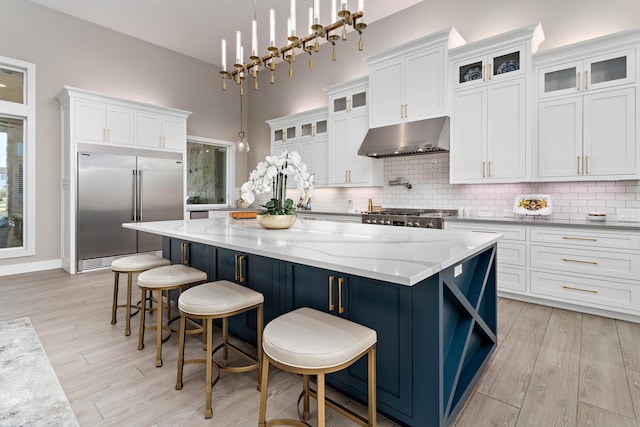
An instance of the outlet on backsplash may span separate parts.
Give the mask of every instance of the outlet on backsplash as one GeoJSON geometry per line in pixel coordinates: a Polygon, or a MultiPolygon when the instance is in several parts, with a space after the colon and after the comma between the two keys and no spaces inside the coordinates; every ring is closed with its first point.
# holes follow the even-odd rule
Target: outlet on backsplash
{"type": "Polygon", "coordinates": [[[351,198],[349,198],[347,202],[347,211],[351,213],[354,212],[355,212],[354,203],[353,199],[351,198]]]}

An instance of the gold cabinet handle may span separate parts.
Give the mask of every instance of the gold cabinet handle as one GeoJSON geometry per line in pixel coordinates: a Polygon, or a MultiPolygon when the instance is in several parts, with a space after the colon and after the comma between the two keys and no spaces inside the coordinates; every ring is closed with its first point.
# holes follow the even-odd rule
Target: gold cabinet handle
{"type": "Polygon", "coordinates": [[[585,264],[596,265],[599,263],[596,261],[580,260],[576,259],[566,258],[562,258],[563,261],[568,262],[582,263],[585,264]]]}
{"type": "Polygon", "coordinates": [[[472,230],[472,232],[479,233],[493,234],[497,234],[499,232],[495,231],[481,230],[472,230]]]}
{"type": "Polygon", "coordinates": [[[332,293],[333,286],[333,282],[335,278],[333,275],[329,275],[328,285],[328,289],[329,303],[328,308],[330,312],[334,310],[335,306],[333,302],[333,291],[332,293]]]}
{"type": "Polygon", "coordinates": [[[316,127],[317,126],[313,125],[311,127],[311,136],[314,137],[316,136],[316,127]]]}
{"type": "Polygon", "coordinates": [[[234,266],[234,279],[235,281],[239,281],[239,263],[238,256],[237,254],[233,256],[235,261],[234,266]]]}
{"type": "Polygon", "coordinates": [[[352,101],[353,100],[349,99],[347,101],[347,111],[350,112],[352,111],[352,101]]]}
{"type": "Polygon", "coordinates": [[[597,242],[598,240],[597,238],[591,237],[572,236],[563,236],[563,239],[568,240],[575,240],[592,241],[597,242]]]}
{"type": "Polygon", "coordinates": [[[579,92],[581,86],[580,73],[581,72],[577,72],[576,84],[576,88],[579,92]]]}
{"type": "Polygon", "coordinates": [[[482,165],[482,177],[484,178],[486,177],[485,172],[485,163],[483,160],[482,165]]]}
{"type": "Polygon", "coordinates": [[[190,243],[188,242],[181,242],[181,262],[184,266],[189,264],[189,260],[187,254],[190,243]]]}
{"type": "Polygon", "coordinates": [[[110,142],[110,129],[107,129],[107,142],[110,142]]]}
{"type": "Polygon", "coordinates": [[[482,75],[483,81],[486,81],[486,65],[487,64],[483,65],[482,71],[482,75]]]}
{"type": "Polygon", "coordinates": [[[340,277],[339,279],[338,277],[338,302],[339,308],[338,306],[338,311],[341,315],[345,310],[343,305],[342,294],[342,286],[344,281],[344,277],[340,277]]]}
{"type": "Polygon", "coordinates": [[[585,156],[585,175],[588,175],[589,173],[589,156],[585,156]]]}
{"type": "Polygon", "coordinates": [[[349,181],[348,176],[348,172],[350,171],[346,170],[345,171],[345,183],[348,183],[349,181]]]}
{"type": "Polygon", "coordinates": [[[491,161],[488,161],[488,177],[491,178],[491,161]]]}
{"type": "Polygon", "coordinates": [[[401,104],[400,109],[400,111],[401,119],[405,118],[404,117],[404,104],[401,104]]]}
{"type": "Polygon", "coordinates": [[[487,65],[487,79],[490,81],[492,77],[492,64],[490,63],[488,64],[487,65]]]}
{"type": "Polygon", "coordinates": [[[102,130],[103,137],[102,135],[103,142],[107,142],[106,131],[106,130],[104,127],[102,130]]]}
{"type": "Polygon", "coordinates": [[[584,75],[584,89],[588,91],[589,85],[588,70],[585,70],[584,75]]]}
{"type": "Polygon", "coordinates": [[[563,287],[564,289],[573,290],[584,292],[593,293],[597,294],[599,292],[596,290],[586,289],[563,285],[563,287]]]}
{"type": "Polygon", "coordinates": [[[246,256],[236,254],[235,257],[235,280],[240,283],[244,283],[245,279],[243,275],[243,261],[245,257],[246,256]]]}
{"type": "Polygon", "coordinates": [[[581,171],[581,165],[580,156],[577,156],[577,174],[579,175],[581,174],[580,169],[581,171]]]}

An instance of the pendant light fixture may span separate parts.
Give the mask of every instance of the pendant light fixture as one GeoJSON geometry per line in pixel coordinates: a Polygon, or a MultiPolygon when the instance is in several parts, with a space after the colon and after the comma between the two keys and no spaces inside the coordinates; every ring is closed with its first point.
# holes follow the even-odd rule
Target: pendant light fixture
{"type": "Polygon", "coordinates": [[[292,66],[296,58],[296,49],[309,54],[309,68],[313,68],[312,53],[318,53],[320,48],[319,39],[324,38],[332,44],[332,61],[336,60],[335,46],[337,39],[347,40],[347,27],[350,26],[359,33],[358,50],[363,51],[362,31],[368,26],[364,21],[364,0],[357,0],[357,9],[353,12],[349,10],[348,0],[340,0],[340,5],[338,10],[337,0],[329,0],[331,5],[330,23],[325,26],[320,23],[320,0],[313,0],[313,7],[309,8],[309,28],[301,34],[297,35],[296,20],[296,0],[290,0],[290,14],[287,24],[287,37],[288,45],[278,48],[275,43],[275,10],[270,8],[269,19],[269,43],[267,49],[267,53],[262,56],[258,52],[256,4],[258,0],[254,0],[254,14],[251,27],[252,31],[251,43],[252,47],[248,62],[244,63],[244,57],[240,30],[236,32],[236,51],[235,60],[231,69],[227,71],[226,50],[226,40],[222,39],[222,57],[220,73],[222,77],[222,89],[226,90],[226,80],[235,81],[242,92],[242,81],[246,75],[252,77],[254,81],[254,90],[258,90],[258,72],[262,70],[270,72],[270,84],[275,83],[274,73],[277,57],[288,63],[288,74],[291,78],[293,74],[292,66]],[[341,28],[342,36],[338,35],[341,28]]]}
{"type": "Polygon", "coordinates": [[[243,91],[240,91],[240,129],[237,135],[237,139],[235,144],[236,152],[249,152],[250,150],[249,142],[245,138],[245,133],[243,127],[243,91]]]}

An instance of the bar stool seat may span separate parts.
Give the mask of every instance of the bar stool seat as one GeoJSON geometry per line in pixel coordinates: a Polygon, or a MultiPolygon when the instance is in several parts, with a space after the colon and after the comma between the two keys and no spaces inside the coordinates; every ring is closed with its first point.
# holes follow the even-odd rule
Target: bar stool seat
{"type": "Polygon", "coordinates": [[[258,390],[260,386],[260,373],[261,345],[263,318],[263,306],[264,298],[262,294],[246,287],[226,280],[222,280],[203,284],[186,290],[179,296],[178,305],[181,315],[176,390],[181,390],[183,385],[182,378],[184,364],[196,363],[205,364],[206,368],[205,409],[205,418],[212,418],[212,387],[219,381],[220,371],[237,372],[246,372],[252,370],[258,370],[258,390]],[[253,309],[257,309],[257,358],[254,358],[232,344],[228,342],[228,318],[253,309]],[[206,341],[206,358],[184,360],[185,334],[204,333],[206,341]],[[214,319],[223,319],[223,339],[221,344],[214,348],[212,341],[214,319]],[[247,361],[247,365],[237,366],[231,366],[228,362],[228,353],[230,349],[247,361]],[[186,331],[186,319],[202,319],[202,327],[186,331]],[[215,352],[223,348],[223,363],[217,363],[214,359],[215,352]],[[212,379],[212,366],[217,368],[217,378],[212,379]]]}
{"type": "Polygon", "coordinates": [[[170,261],[155,255],[147,254],[137,255],[122,257],[111,262],[111,269],[114,273],[114,284],[111,325],[117,323],[116,314],[118,308],[126,308],[125,335],[130,336],[130,318],[138,313],[139,307],[131,304],[132,280],[133,274],[141,273],[147,270],[163,266],[170,265],[170,261]],[[127,297],[126,304],[122,304],[118,305],[118,299],[119,277],[120,273],[127,273],[127,297]],[[132,308],[137,311],[131,312],[132,308]]]}
{"type": "Polygon", "coordinates": [[[364,426],[376,426],[375,350],[378,336],[374,330],[337,316],[304,307],[285,314],[271,321],[263,331],[263,353],[262,382],[259,421],[259,427],[285,424],[290,425],[308,426],[304,421],[279,419],[266,421],[266,407],[268,372],[270,362],[282,370],[303,375],[303,390],[298,401],[304,398],[304,409],[299,419],[304,420],[309,419],[309,396],[318,400],[318,426],[323,427],[325,423],[325,404],[358,424],[364,426]],[[351,410],[325,397],[325,374],[334,372],[347,368],[365,355],[368,355],[368,420],[362,417],[351,410]],[[312,390],[309,386],[309,375],[317,375],[317,391],[312,390]]]}
{"type": "Polygon", "coordinates": [[[151,301],[151,296],[154,291],[157,292],[157,308],[144,308],[141,312],[140,327],[138,349],[141,350],[144,348],[144,331],[147,329],[156,329],[156,367],[162,366],[162,343],[170,337],[171,331],[168,326],[163,326],[163,312],[166,307],[167,315],[167,325],[171,321],[170,298],[169,291],[178,289],[181,292],[186,287],[206,282],[208,275],[204,272],[189,266],[181,264],[174,264],[147,270],[138,276],[138,285],[141,290],[141,298],[144,307],[146,301],[151,301]],[[156,311],[157,315],[157,320],[155,325],[145,326],[145,311],[156,311]],[[163,340],[162,335],[162,329],[169,330],[169,336],[163,340]]]}

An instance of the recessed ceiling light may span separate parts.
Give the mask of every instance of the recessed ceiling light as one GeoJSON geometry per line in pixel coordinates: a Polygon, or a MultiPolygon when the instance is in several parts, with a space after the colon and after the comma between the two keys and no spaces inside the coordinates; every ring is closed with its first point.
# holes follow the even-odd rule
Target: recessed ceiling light
{"type": "Polygon", "coordinates": [[[0,83],[0,87],[5,88],[6,86],[6,84],[0,83]]]}

